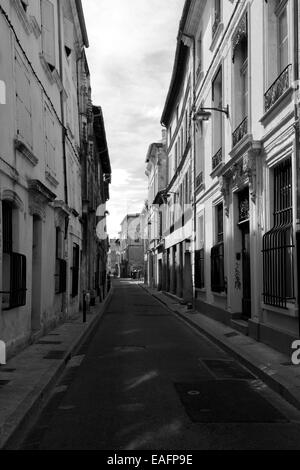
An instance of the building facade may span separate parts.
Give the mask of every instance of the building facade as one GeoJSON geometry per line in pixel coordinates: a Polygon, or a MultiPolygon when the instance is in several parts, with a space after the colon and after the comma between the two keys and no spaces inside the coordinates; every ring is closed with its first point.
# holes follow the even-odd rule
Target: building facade
{"type": "Polygon", "coordinates": [[[146,158],[146,171],[145,173],[148,178],[148,204],[147,217],[144,223],[148,231],[144,235],[148,241],[147,251],[145,251],[146,257],[146,267],[147,273],[146,278],[151,287],[157,287],[160,291],[163,286],[163,253],[164,249],[163,238],[163,220],[164,212],[163,210],[164,194],[167,182],[168,163],[165,148],[165,138],[162,142],[156,143],[152,143],[149,147],[146,158]]]}
{"type": "Polygon", "coordinates": [[[128,278],[134,275],[140,278],[143,276],[144,266],[144,246],[141,234],[141,213],[136,213],[134,214],[127,214],[121,223],[120,240],[120,251],[121,257],[120,276],[123,278],[128,278]]]}
{"type": "Polygon", "coordinates": [[[77,0],[42,0],[38,1],[4,0],[0,2],[0,56],[1,66],[0,77],[2,93],[0,119],[1,152],[0,159],[0,185],[1,219],[0,234],[1,243],[0,256],[0,339],[6,343],[8,357],[53,327],[78,312],[80,305],[80,274],[83,237],[82,226],[82,201],[81,186],[82,170],[81,135],[79,114],[80,76],[79,71],[86,66],[84,48],[89,46],[81,2],[77,0]]]}
{"type": "Polygon", "coordinates": [[[167,199],[166,214],[164,264],[166,268],[164,289],[188,301],[191,290],[194,305],[199,311],[283,352],[290,353],[291,342],[299,336],[299,316],[297,250],[299,212],[299,105],[297,94],[299,79],[299,19],[298,2],[293,0],[243,1],[226,1],[186,0],[179,27],[173,73],[161,121],[167,130],[168,184],[164,195],[167,199]]]}

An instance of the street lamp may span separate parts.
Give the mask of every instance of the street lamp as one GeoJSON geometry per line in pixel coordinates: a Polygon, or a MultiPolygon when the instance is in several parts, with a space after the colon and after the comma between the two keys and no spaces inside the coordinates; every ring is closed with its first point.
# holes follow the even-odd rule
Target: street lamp
{"type": "Polygon", "coordinates": [[[225,114],[228,119],[229,117],[229,107],[228,104],[225,108],[205,107],[200,107],[198,111],[196,111],[193,117],[193,120],[196,121],[208,121],[210,118],[212,113],[209,111],[215,111],[220,112],[225,114]]]}

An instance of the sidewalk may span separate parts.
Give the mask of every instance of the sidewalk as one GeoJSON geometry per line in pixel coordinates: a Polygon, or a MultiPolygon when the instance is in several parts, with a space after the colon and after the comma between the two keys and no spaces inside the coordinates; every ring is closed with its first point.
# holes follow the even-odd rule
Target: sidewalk
{"type": "Polygon", "coordinates": [[[300,365],[296,366],[291,363],[291,358],[273,349],[268,346],[240,333],[233,329],[202,314],[195,310],[188,310],[186,306],[181,304],[178,298],[150,288],[142,284],[139,285],[165,305],[168,309],[172,311],[183,321],[197,330],[241,362],[263,381],[272,389],[297,408],[300,409],[300,365]]]}
{"type": "Polygon", "coordinates": [[[112,296],[113,286],[109,292],[103,303],[90,308],[90,312],[87,315],[86,324],[82,320],[82,313],[59,326],[34,344],[28,347],[18,355],[10,359],[6,365],[0,366],[0,449],[4,447],[12,437],[33,419],[39,409],[45,401],[49,392],[69,361],[76,353],[82,344],[88,340],[101,318],[112,296]]]}

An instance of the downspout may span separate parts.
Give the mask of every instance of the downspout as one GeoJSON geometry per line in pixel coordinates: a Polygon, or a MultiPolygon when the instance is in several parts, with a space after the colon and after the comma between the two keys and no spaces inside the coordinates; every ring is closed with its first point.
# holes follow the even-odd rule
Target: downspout
{"type": "MultiPolygon", "coordinates": [[[[298,315],[298,333],[300,337],[300,289],[300,184],[299,186],[300,171],[299,162],[300,164],[299,153],[299,140],[300,136],[298,104],[295,98],[294,107],[295,121],[294,125],[295,133],[295,157],[296,179],[296,253],[297,275],[297,293],[298,315]]],[[[294,78],[295,91],[299,91],[299,36],[298,21],[299,11],[298,0],[294,0],[294,59],[294,78]]]]}
{"type": "MultiPolygon", "coordinates": [[[[61,118],[62,124],[62,136],[63,158],[64,182],[64,190],[65,202],[68,206],[68,196],[67,175],[67,170],[66,147],[66,129],[65,125],[64,104],[64,97],[63,99],[64,88],[60,93],[61,118]]],[[[58,0],[58,29],[59,51],[59,59],[60,75],[61,81],[63,84],[63,75],[62,52],[62,45],[61,22],[61,0],[58,0]]],[[[65,232],[65,239],[67,235],[65,232]]]]}
{"type": "MultiPolygon", "coordinates": [[[[60,93],[61,118],[62,124],[62,138],[63,160],[63,165],[64,187],[64,193],[65,203],[68,207],[68,197],[67,174],[67,170],[66,147],[66,130],[65,126],[64,105],[64,100],[63,96],[64,90],[64,86],[60,93]]],[[[58,30],[59,52],[59,58],[60,78],[63,85],[63,74],[62,51],[62,42],[61,19],[62,19],[61,12],[61,2],[62,1],[58,0],[58,30]]],[[[65,242],[65,252],[69,253],[68,252],[68,236],[69,218],[68,215],[65,219],[65,232],[64,236],[65,242]]],[[[68,316],[68,311],[67,292],[62,295],[62,301],[61,310],[68,316]]]]}

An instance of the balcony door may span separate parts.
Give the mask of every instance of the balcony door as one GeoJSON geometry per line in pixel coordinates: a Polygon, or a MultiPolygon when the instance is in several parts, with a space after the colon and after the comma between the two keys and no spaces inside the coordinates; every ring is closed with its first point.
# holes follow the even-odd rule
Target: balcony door
{"type": "Polygon", "coordinates": [[[41,326],[40,319],[41,321],[41,299],[42,277],[42,221],[38,216],[34,215],[33,218],[33,224],[32,247],[32,289],[31,312],[31,328],[33,332],[40,330],[41,326]]]}

